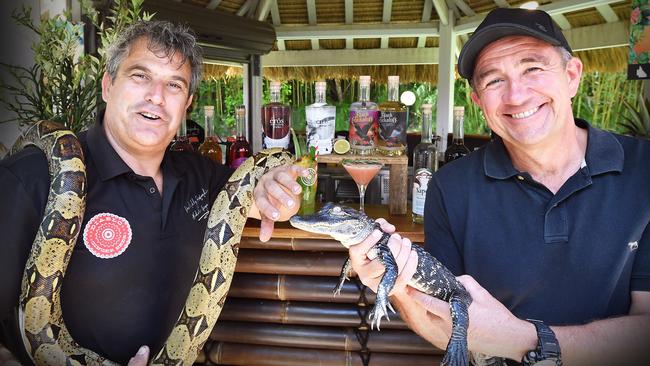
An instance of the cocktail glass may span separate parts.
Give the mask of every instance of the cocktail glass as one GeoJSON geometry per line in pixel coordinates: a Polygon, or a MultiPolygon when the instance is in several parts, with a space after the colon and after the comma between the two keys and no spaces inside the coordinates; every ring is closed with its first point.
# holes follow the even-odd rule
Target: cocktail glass
{"type": "Polygon", "coordinates": [[[376,160],[362,159],[345,159],[340,162],[353,179],[357,185],[359,191],[360,203],[360,211],[364,213],[364,199],[367,186],[377,174],[383,166],[382,162],[376,160]]]}

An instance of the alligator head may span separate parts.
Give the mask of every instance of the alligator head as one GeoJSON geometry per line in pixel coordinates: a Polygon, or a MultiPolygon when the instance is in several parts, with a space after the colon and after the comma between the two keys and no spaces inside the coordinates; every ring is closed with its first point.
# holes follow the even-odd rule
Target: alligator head
{"type": "Polygon", "coordinates": [[[374,220],[359,211],[346,206],[343,206],[332,203],[327,203],[317,212],[311,215],[302,216],[296,215],[290,219],[290,224],[299,229],[314,233],[326,234],[341,242],[344,246],[349,247],[362,241],[374,230],[374,220]]]}

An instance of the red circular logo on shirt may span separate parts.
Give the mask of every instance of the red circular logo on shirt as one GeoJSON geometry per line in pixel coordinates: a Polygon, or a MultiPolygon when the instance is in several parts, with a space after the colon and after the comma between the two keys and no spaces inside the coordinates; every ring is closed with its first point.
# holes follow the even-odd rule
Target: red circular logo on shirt
{"type": "Polygon", "coordinates": [[[100,213],[91,218],[86,225],[83,235],[84,244],[91,253],[97,257],[106,259],[115,257],[123,253],[131,242],[132,234],[129,222],[125,218],[109,213],[100,213]]]}

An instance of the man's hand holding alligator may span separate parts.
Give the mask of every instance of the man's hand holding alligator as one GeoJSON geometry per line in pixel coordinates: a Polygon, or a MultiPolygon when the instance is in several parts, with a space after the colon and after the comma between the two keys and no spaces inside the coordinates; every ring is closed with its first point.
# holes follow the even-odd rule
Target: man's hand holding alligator
{"type": "MultiPolygon", "coordinates": [[[[368,254],[373,246],[378,242],[382,235],[380,231],[375,229],[372,234],[359,244],[349,247],[349,253],[350,261],[354,270],[363,284],[377,293],[378,285],[386,268],[375,258],[370,258],[368,254]]],[[[392,295],[398,292],[404,292],[407,284],[415,272],[417,267],[417,253],[411,250],[411,241],[407,238],[403,238],[398,234],[395,233],[395,227],[382,218],[376,220],[384,232],[392,234],[388,244],[399,268],[399,275],[393,289],[390,293],[392,295]]]]}
{"type": "MultiPolygon", "coordinates": [[[[517,360],[522,358],[523,353],[530,349],[534,349],[537,343],[535,328],[532,323],[517,318],[501,303],[486,290],[472,277],[468,275],[463,275],[456,278],[461,282],[472,297],[473,301],[469,308],[468,347],[474,353],[480,353],[493,356],[505,357],[517,360]]],[[[452,321],[448,303],[409,287],[405,290],[411,300],[407,306],[401,297],[398,307],[403,318],[409,318],[407,322],[415,331],[437,347],[442,349],[446,346],[451,334],[452,321]]]]}

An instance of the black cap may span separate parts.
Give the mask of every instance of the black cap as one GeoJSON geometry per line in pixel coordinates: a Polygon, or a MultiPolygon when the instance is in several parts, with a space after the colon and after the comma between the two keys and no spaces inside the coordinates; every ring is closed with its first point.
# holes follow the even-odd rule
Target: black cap
{"type": "Polygon", "coordinates": [[[552,19],[548,13],[540,10],[531,10],[516,8],[497,8],[489,13],[463,47],[459,55],[458,66],[459,74],[467,79],[472,79],[476,58],[485,46],[503,37],[515,35],[525,35],[537,38],[556,46],[561,46],[571,53],[572,51],[561,30],[552,19]]]}

